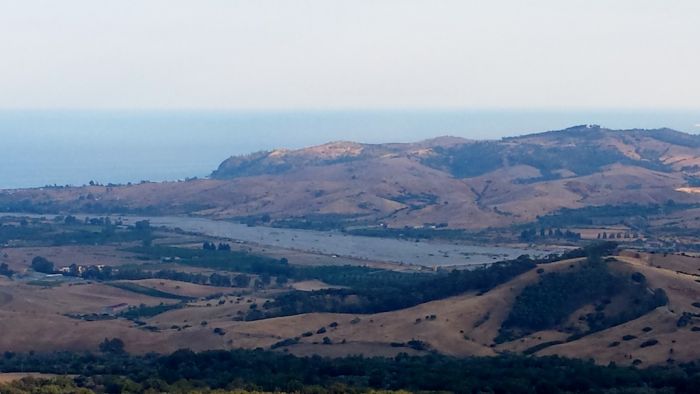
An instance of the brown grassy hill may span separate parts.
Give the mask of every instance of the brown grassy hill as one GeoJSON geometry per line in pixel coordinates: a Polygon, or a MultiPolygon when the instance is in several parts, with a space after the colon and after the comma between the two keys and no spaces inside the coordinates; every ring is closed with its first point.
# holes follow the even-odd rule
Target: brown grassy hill
{"type": "MultiPolygon", "coordinates": [[[[496,345],[494,341],[516,298],[524,288],[537,282],[542,274],[533,270],[482,295],[468,294],[428,303],[398,311],[368,315],[309,314],[250,322],[230,322],[218,320],[209,323],[226,330],[225,336],[238,346],[249,347],[268,346],[287,338],[300,338],[301,344],[288,347],[289,351],[305,354],[312,352],[334,355],[353,353],[353,345],[363,349],[368,345],[372,345],[370,354],[384,354],[398,344],[418,340],[440,353],[460,356],[471,355],[492,355],[505,352],[521,352],[552,341],[561,341],[566,343],[542,348],[537,354],[555,354],[573,357],[593,358],[600,363],[616,362],[620,364],[641,363],[647,365],[668,363],[670,358],[676,362],[690,361],[698,357],[693,349],[700,343],[700,333],[694,329],[696,318],[692,318],[687,326],[679,327],[678,322],[685,312],[695,313],[699,309],[692,304],[700,301],[700,285],[694,280],[698,277],[674,272],[679,264],[697,272],[697,260],[687,261],[671,256],[666,264],[674,269],[650,265],[649,256],[621,255],[611,268],[622,274],[641,273],[646,276],[649,288],[664,288],[670,303],[629,322],[567,342],[570,333],[556,329],[534,332],[522,338],[496,345]],[[332,345],[323,345],[323,337],[328,337],[332,345]],[[654,345],[642,346],[646,341],[657,341],[654,345]],[[624,341],[626,334],[636,337],[624,341]]],[[[582,260],[570,260],[538,267],[550,273],[572,271],[582,260]]],[[[580,311],[592,309],[592,305],[585,305],[580,311]]],[[[407,349],[394,347],[397,352],[407,349]]],[[[575,312],[572,319],[576,318],[580,312],[575,312]]]]}
{"type": "MultiPolygon", "coordinates": [[[[396,311],[366,315],[315,313],[253,321],[241,321],[235,318],[254,304],[262,305],[266,300],[257,296],[224,296],[211,300],[196,300],[179,309],[169,311],[144,320],[154,331],[143,329],[125,320],[86,321],[70,318],[66,314],[95,312],[106,306],[119,303],[155,305],[174,301],[140,295],[101,284],[91,284],[42,288],[0,279],[0,325],[3,331],[0,347],[13,351],[94,350],[105,337],[117,337],[124,340],[129,351],[140,353],[152,351],[169,352],[186,346],[195,350],[269,347],[291,338],[298,338],[299,343],[278,347],[299,354],[345,355],[350,354],[389,355],[401,352],[422,353],[429,351],[458,356],[491,355],[508,352],[533,352],[540,355],[551,354],[593,359],[602,364],[608,363],[654,365],[697,359],[696,347],[700,344],[700,318],[694,315],[700,311],[699,259],[677,255],[654,255],[625,252],[610,263],[610,269],[625,277],[637,272],[646,276],[645,289],[663,288],[669,303],[630,321],[578,338],[571,338],[570,326],[579,322],[578,316],[593,311],[595,304],[586,304],[572,314],[564,325],[532,332],[522,337],[501,343],[495,341],[517,298],[526,287],[536,284],[547,274],[575,272],[584,262],[580,259],[541,265],[483,294],[469,293],[396,311]]],[[[219,289],[170,281],[139,281],[144,286],[185,294],[201,296],[219,289]]],[[[613,299],[608,309],[634,301],[632,294],[621,293],[624,300],[613,299]]]]}
{"type": "Polygon", "coordinates": [[[349,224],[385,224],[395,227],[422,225],[426,223],[446,223],[451,228],[482,229],[532,221],[535,217],[565,208],[579,208],[593,205],[662,204],[670,200],[680,203],[699,203],[700,195],[682,188],[700,183],[700,137],[666,129],[614,131],[594,126],[578,126],[569,129],[491,141],[471,141],[447,137],[411,144],[383,144],[379,145],[339,142],[297,150],[277,150],[226,159],[209,179],[121,186],[95,186],[14,190],[0,192],[0,209],[46,212],[65,211],[101,212],[186,213],[218,218],[254,217],[275,220],[302,218],[349,224]]]}

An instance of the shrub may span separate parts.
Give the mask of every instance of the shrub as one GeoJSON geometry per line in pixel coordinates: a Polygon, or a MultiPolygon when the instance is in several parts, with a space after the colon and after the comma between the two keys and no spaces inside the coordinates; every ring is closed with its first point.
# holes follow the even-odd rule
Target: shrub
{"type": "Polygon", "coordinates": [[[270,346],[270,349],[275,349],[283,347],[291,346],[296,344],[300,341],[296,338],[289,338],[275,343],[270,346]]]}
{"type": "Polygon", "coordinates": [[[429,350],[430,348],[429,344],[423,341],[412,339],[406,343],[407,346],[415,350],[424,351],[429,350]]]}
{"type": "Polygon", "coordinates": [[[218,327],[213,330],[214,334],[220,335],[222,336],[226,334],[225,330],[223,330],[223,329],[218,327]]]}
{"type": "Polygon", "coordinates": [[[658,340],[654,339],[650,339],[640,344],[640,347],[643,348],[650,347],[658,344],[659,343],[658,340]]]}

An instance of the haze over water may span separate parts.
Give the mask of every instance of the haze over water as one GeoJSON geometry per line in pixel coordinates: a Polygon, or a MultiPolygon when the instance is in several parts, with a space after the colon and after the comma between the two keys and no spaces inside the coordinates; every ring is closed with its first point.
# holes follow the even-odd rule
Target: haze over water
{"type": "Polygon", "coordinates": [[[114,111],[0,111],[0,136],[3,148],[0,154],[0,188],[37,187],[47,185],[81,185],[93,180],[103,183],[176,180],[196,176],[206,176],[229,156],[282,147],[297,148],[339,140],[373,143],[410,142],[445,135],[476,139],[489,139],[564,128],[579,124],[598,124],[611,128],[647,128],[668,127],[692,133],[700,132],[700,111],[566,111],[502,110],[384,111],[291,111],[287,112],[159,111],[122,112],[114,111]]]}

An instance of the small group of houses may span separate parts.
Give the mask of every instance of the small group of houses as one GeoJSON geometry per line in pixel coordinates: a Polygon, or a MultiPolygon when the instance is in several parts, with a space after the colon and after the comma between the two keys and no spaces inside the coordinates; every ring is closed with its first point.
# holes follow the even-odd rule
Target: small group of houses
{"type": "Polygon", "coordinates": [[[85,273],[89,269],[93,267],[97,268],[98,271],[102,272],[106,266],[101,264],[97,265],[89,265],[91,266],[73,264],[69,266],[64,266],[60,267],[57,271],[62,274],[76,274],[81,275],[85,273]]]}

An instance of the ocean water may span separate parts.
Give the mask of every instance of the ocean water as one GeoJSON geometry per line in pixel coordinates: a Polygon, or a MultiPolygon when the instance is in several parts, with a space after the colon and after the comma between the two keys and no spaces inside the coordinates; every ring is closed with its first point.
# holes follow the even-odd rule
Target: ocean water
{"type": "Polygon", "coordinates": [[[93,180],[104,183],[175,180],[196,176],[205,177],[229,156],[282,147],[296,148],[338,140],[349,140],[368,143],[409,142],[446,135],[477,139],[491,139],[534,132],[559,129],[580,124],[597,124],[612,128],[645,128],[668,127],[692,133],[700,133],[700,111],[584,111],[464,110],[424,111],[395,110],[391,111],[278,111],[274,112],[174,111],[0,111],[0,188],[37,187],[47,185],[81,185],[93,180]]]}

